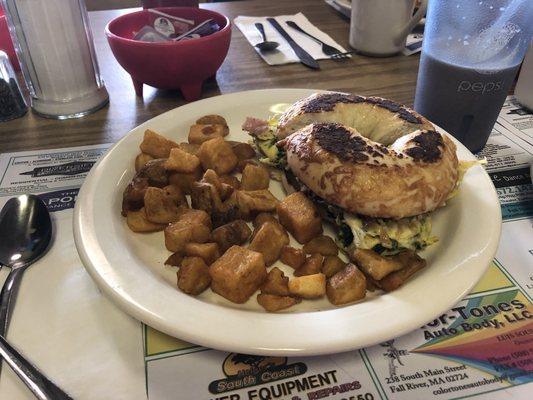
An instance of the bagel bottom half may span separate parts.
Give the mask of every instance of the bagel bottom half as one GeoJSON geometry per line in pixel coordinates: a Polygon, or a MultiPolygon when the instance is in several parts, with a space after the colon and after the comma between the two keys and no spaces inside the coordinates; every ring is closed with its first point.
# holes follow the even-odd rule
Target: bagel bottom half
{"type": "Polygon", "coordinates": [[[295,177],[290,170],[286,170],[282,178],[282,184],[285,190],[289,194],[296,191],[302,191],[317,206],[322,218],[335,226],[337,234],[337,244],[349,254],[358,249],[372,250],[383,256],[395,255],[405,250],[416,252],[422,250],[438,241],[437,237],[432,235],[431,213],[397,219],[375,218],[349,213],[337,206],[331,204],[319,197],[295,177]]]}

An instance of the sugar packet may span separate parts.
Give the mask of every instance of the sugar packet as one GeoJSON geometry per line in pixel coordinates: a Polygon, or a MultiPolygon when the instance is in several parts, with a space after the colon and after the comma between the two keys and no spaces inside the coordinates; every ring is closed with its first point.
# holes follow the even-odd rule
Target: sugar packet
{"type": "Polygon", "coordinates": [[[166,42],[171,40],[165,36],[157,31],[151,26],[146,25],[142,28],[134,35],[133,40],[148,42],[166,42]]]}
{"type": "Polygon", "coordinates": [[[156,31],[168,38],[173,39],[189,31],[194,25],[195,21],[171,15],[156,9],[148,9],[150,17],[150,23],[156,31]]]}

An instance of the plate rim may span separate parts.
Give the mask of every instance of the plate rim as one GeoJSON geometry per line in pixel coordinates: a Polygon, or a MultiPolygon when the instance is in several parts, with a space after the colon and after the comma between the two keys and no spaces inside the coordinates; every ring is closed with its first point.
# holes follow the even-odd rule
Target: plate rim
{"type": "MultiPolygon", "coordinates": [[[[402,327],[397,325],[393,335],[382,333],[364,341],[354,342],[353,338],[348,337],[333,343],[326,341],[322,346],[314,347],[303,345],[268,347],[263,347],[259,344],[251,345],[242,341],[228,340],[228,335],[224,332],[224,338],[213,336],[198,336],[186,327],[170,326],[156,313],[146,310],[131,297],[121,292],[121,288],[113,287],[98,270],[97,261],[90,254],[84,242],[83,219],[84,204],[88,201],[87,194],[96,183],[98,167],[107,160],[116,148],[135,132],[147,128],[157,118],[163,119],[180,108],[211,101],[222,96],[239,96],[278,92],[292,94],[298,91],[304,96],[317,92],[327,92],[323,90],[292,88],[273,88],[236,92],[204,99],[175,108],[150,119],[133,128],[108,150],[93,167],[80,189],[74,210],[73,223],[74,242],[83,265],[102,292],[109,298],[123,311],[146,324],[167,334],[195,344],[226,351],[275,356],[299,355],[304,356],[328,354],[352,350],[369,346],[391,338],[401,336],[432,320],[438,314],[446,311],[463,299],[476,284],[488,268],[497,250],[501,233],[501,211],[496,191],[486,171],[484,171],[485,179],[490,183],[492,196],[499,206],[496,208],[498,228],[491,236],[481,256],[484,267],[478,267],[475,278],[462,285],[462,291],[450,297],[438,307],[440,311],[431,313],[431,317],[410,318],[409,323],[402,327]]],[[[275,314],[261,313],[266,322],[274,316],[278,320],[286,320],[290,323],[290,317],[296,315],[313,315],[317,312],[275,314]]],[[[331,319],[331,313],[344,314],[350,306],[323,311],[318,311],[327,319],[331,319]]],[[[221,309],[218,305],[203,303],[205,309],[221,309]]],[[[249,313],[250,311],[232,309],[237,313],[249,313]]],[[[457,140],[451,137],[457,145],[457,140]]],[[[441,132],[445,131],[437,127],[441,132]]]]}

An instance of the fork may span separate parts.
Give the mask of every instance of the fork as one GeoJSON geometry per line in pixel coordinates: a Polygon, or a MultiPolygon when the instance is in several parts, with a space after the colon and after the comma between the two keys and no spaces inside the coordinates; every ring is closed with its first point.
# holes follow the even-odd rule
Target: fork
{"type": "Polygon", "coordinates": [[[349,51],[342,53],[343,52],[334,54],[331,57],[331,59],[336,60],[344,60],[350,58],[348,57],[350,54],[354,54],[358,52],[355,50],[351,50],[353,51],[349,51]]]}
{"type": "Polygon", "coordinates": [[[335,59],[344,59],[349,57],[338,49],[325,43],[324,42],[305,31],[300,27],[293,21],[286,21],[286,24],[290,27],[304,34],[322,46],[322,52],[327,55],[335,59]]]}

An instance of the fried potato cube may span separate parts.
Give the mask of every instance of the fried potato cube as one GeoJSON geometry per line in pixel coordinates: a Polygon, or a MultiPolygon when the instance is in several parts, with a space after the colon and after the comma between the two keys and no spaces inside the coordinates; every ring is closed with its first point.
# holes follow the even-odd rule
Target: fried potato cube
{"type": "Polygon", "coordinates": [[[265,212],[262,212],[257,215],[253,222],[254,229],[251,238],[252,242],[255,237],[257,233],[265,222],[270,222],[274,224],[278,227],[280,232],[284,232],[284,235],[288,236],[286,231],[276,218],[275,218],[273,214],[265,212]]]}
{"type": "Polygon", "coordinates": [[[380,255],[372,250],[364,249],[357,249],[350,254],[350,259],[356,263],[363,271],[374,279],[379,281],[392,272],[399,270],[403,267],[400,261],[389,257],[384,257],[380,255]]]}
{"type": "Polygon", "coordinates": [[[129,211],[137,211],[144,207],[144,195],[148,186],[148,179],[146,178],[134,177],[132,181],[128,184],[123,193],[122,208],[121,215],[126,216],[129,211]]]}
{"type": "Polygon", "coordinates": [[[348,303],[359,300],[364,298],[366,294],[366,276],[353,264],[348,264],[343,270],[338,272],[329,279],[326,286],[326,290],[327,296],[330,302],[335,305],[339,305],[348,303]]]}
{"type": "Polygon", "coordinates": [[[200,166],[197,170],[191,173],[172,173],[169,177],[169,183],[177,186],[181,189],[184,194],[191,194],[192,190],[192,184],[200,180],[202,176],[202,170],[200,166]]]}
{"type": "Polygon", "coordinates": [[[208,212],[211,216],[214,227],[218,227],[239,218],[239,211],[233,197],[222,201],[218,193],[213,185],[199,182],[195,182],[192,186],[191,200],[193,207],[208,212]]]}
{"type": "Polygon", "coordinates": [[[155,158],[150,155],[142,152],[136,156],[135,161],[135,171],[137,172],[143,168],[148,162],[154,159],[155,158]]]}
{"type": "Polygon", "coordinates": [[[209,140],[217,138],[221,139],[229,133],[227,126],[216,124],[195,124],[190,127],[188,138],[189,143],[194,144],[201,144],[209,140]]]}
{"type": "Polygon", "coordinates": [[[247,165],[253,165],[257,166],[261,164],[255,159],[242,159],[244,160],[239,160],[235,169],[237,170],[235,171],[242,173],[247,165]]]}
{"type": "MultiPolygon", "coordinates": [[[[212,169],[207,169],[204,174],[201,181],[203,183],[208,183],[214,186],[217,192],[221,199],[224,197],[227,197],[227,193],[222,193],[226,190],[228,190],[228,184],[224,187],[222,183],[218,174],[212,169]]],[[[230,188],[231,190],[230,194],[234,191],[230,188]]]]}
{"type": "Polygon", "coordinates": [[[174,252],[183,252],[186,244],[191,242],[198,243],[204,243],[210,240],[210,229],[205,225],[198,223],[187,223],[179,220],[167,226],[164,231],[165,245],[168,250],[174,252]]]}
{"type": "Polygon", "coordinates": [[[303,246],[303,249],[306,254],[320,253],[324,256],[334,256],[338,254],[338,248],[333,239],[328,236],[320,235],[312,239],[303,246]]]}
{"type": "Polygon", "coordinates": [[[283,271],[276,267],[269,271],[265,280],[260,288],[262,293],[281,296],[289,296],[289,292],[288,287],[289,278],[284,275],[283,271]]]}
{"type": "Polygon", "coordinates": [[[381,288],[387,292],[393,291],[401,286],[414,274],[426,266],[426,261],[413,252],[409,251],[405,251],[395,256],[395,260],[400,262],[403,268],[397,271],[391,273],[381,280],[377,282],[381,288]]]}
{"type": "Polygon", "coordinates": [[[256,154],[254,149],[250,144],[242,142],[234,141],[228,141],[232,149],[237,157],[239,161],[244,160],[246,160],[254,158],[256,154]]]}
{"type": "Polygon", "coordinates": [[[220,196],[214,185],[199,181],[201,182],[195,182],[192,184],[191,199],[191,204],[192,208],[197,209],[203,210],[209,213],[215,208],[222,205],[222,200],[221,202],[220,196]]]}
{"type": "Polygon", "coordinates": [[[280,260],[285,264],[295,269],[295,270],[299,268],[303,265],[306,260],[306,256],[302,249],[298,249],[288,246],[284,246],[281,251],[280,260]]]}
{"type": "Polygon", "coordinates": [[[214,114],[209,114],[211,115],[207,115],[200,117],[197,121],[196,119],[196,124],[204,124],[202,125],[211,124],[220,125],[228,127],[227,126],[227,122],[224,117],[214,114]]]}
{"type": "Polygon", "coordinates": [[[144,138],[140,146],[141,151],[155,158],[167,158],[169,155],[172,148],[178,147],[177,143],[164,137],[161,135],[149,129],[147,129],[144,134],[144,138]]]}
{"type": "Polygon", "coordinates": [[[220,257],[220,254],[218,246],[216,243],[186,243],[184,249],[185,255],[193,257],[194,256],[199,257],[203,259],[207,265],[211,265],[214,261],[220,257]]]}
{"type": "MultiPolygon", "coordinates": [[[[228,201],[232,203],[235,203],[235,198],[233,197],[232,199],[232,194],[233,194],[235,190],[233,186],[223,183],[220,180],[221,187],[220,192],[219,190],[221,200],[224,201],[228,201]]],[[[236,203],[235,206],[236,208],[236,203]]]]}
{"type": "Polygon", "coordinates": [[[212,169],[207,169],[203,175],[202,178],[201,182],[208,183],[214,185],[217,191],[220,192],[222,183],[221,182],[218,174],[212,169]]]}
{"type": "MultiPolygon", "coordinates": [[[[205,225],[201,224],[191,224],[189,225],[192,229],[192,235],[190,243],[191,242],[200,243],[204,243],[209,241],[211,236],[210,229],[210,228],[205,225]]],[[[182,221],[177,221],[180,222],[182,221]]]]}
{"type": "Polygon", "coordinates": [[[325,275],[321,273],[317,273],[317,274],[301,276],[302,277],[295,277],[288,282],[289,290],[292,295],[300,297],[306,299],[312,299],[321,297],[325,295],[326,291],[326,280],[325,275]]]}
{"type": "Polygon", "coordinates": [[[162,188],[168,185],[168,179],[166,171],[163,166],[166,159],[155,159],[149,161],[143,166],[140,169],[124,190],[123,194],[122,211],[122,215],[125,217],[128,211],[136,211],[144,206],[144,197],[146,189],[150,186],[160,188],[162,188]]]}
{"type": "Polygon", "coordinates": [[[260,286],[266,277],[267,273],[263,258],[260,253],[238,246],[232,246],[217,260],[210,266],[209,273],[212,279],[211,288],[216,293],[235,303],[245,303],[250,297],[260,286]]]}
{"type": "Polygon", "coordinates": [[[191,203],[193,208],[203,210],[210,214],[213,226],[218,227],[239,218],[239,210],[233,196],[223,201],[220,195],[214,184],[203,182],[195,182],[192,184],[191,203]]]}
{"type": "Polygon", "coordinates": [[[186,209],[189,207],[187,199],[185,195],[177,185],[168,185],[164,187],[163,186],[163,190],[167,196],[173,200],[178,206],[179,207],[186,209]]]}
{"type": "Polygon", "coordinates": [[[170,150],[170,154],[164,165],[165,169],[182,173],[192,173],[196,171],[200,166],[200,161],[198,157],[194,155],[190,154],[179,148],[174,148],[170,150]]]}
{"type": "Polygon", "coordinates": [[[192,227],[189,225],[169,224],[164,230],[165,246],[169,251],[176,252],[183,252],[186,244],[192,241],[192,227]]]}
{"type": "Polygon", "coordinates": [[[206,212],[202,210],[190,209],[180,209],[178,221],[187,224],[200,224],[204,225],[210,229],[211,229],[212,225],[210,216],[206,212]]]}
{"type": "Polygon", "coordinates": [[[279,201],[266,189],[261,190],[249,191],[242,191],[240,190],[235,192],[236,203],[238,207],[240,214],[243,219],[249,219],[259,212],[267,212],[274,211],[279,201]]]}
{"type": "Polygon", "coordinates": [[[202,144],[198,153],[198,156],[204,169],[212,169],[219,175],[231,173],[230,172],[234,169],[237,164],[238,160],[230,146],[230,145],[220,137],[206,141],[202,144]]]}
{"type": "Polygon", "coordinates": [[[269,172],[265,167],[249,164],[245,166],[245,167],[242,173],[241,184],[242,189],[248,191],[259,190],[264,189],[268,189],[270,180],[269,172]]]}
{"type": "Polygon", "coordinates": [[[273,264],[280,256],[281,250],[284,246],[289,244],[289,238],[286,232],[281,227],[279,224],[270,222],[265,222],[259,229],[253,238],[249,247],[250,250],[260,252],[263,256],[266,265],[269,266],[273,264]]]}
{"type": "Polygon", "coordinates": [[[213,241],[217,243],[221,252],[224,252],[231,247],[235,245],[240,245],[244,243],[249,239],[252,232],[244,220],[236,220],[219,227],[214,230],[211,235],[213,241]]]}
{"type": "Polygon", "coordinates": [[[202,178],[201,182],[208,183],[212,184],[215,188],[221,200],[223,201],[229,198],[235,189],[230,185],[223,183],[217,173],[213,169],[209,169],[205,171],[205,172],[202,178]]]}
{"type": "Polygon", "coordinates": [[[324,259],[324,256],[318,253],[316,253],[311,255],[307,258],[302,266],[295,270],[294,275],[295,276],[313,275],[321,272],[324,259]]]}
{"type": "Polygon", "coordinates": [[[181,142],[180,144],[179,142],[179,148],[184,151],[188,153],[196,156],[199,150],[200,146],[200,144],[194,144],[185,142],[181,142]]]}
{"type": "Polygon", "coordinates": [[[259,228],[263,223],[268,222],[272,222],[279,223],[279,222],[273,214],[268,212],[260,212],[255,218],[253,222],[254,229],[255,228],[259,228]]]}
{"type": "Polygon", "coordinates": [[[220,182],[227,185],[231,186],[235,190],[239,190],[241,186],[241,183],[238,178],[232,175],[220,175],[219,178],[220,182]]]}
{"type": "Polygon", "coordinates": [[[320,216],[316,207],[311,200],[306,197],[302,192],[295,192],[278,203],[277,208],[278,217],[281,223],[295,238],[298,242],[303,244],[308,242],[313,238],[322,233],[322,225],[320,216]]]}
{"type": "Polygon", "coordinates": [[[168,179],[167,172],[164,167],[164,165],[166,158],[161,159],[156,159],[148,161],[136,174],[134,180],[137,178],[146,178],[149,186],[157,187],[161,188],[168,185],[168,179]]]}
{"type": "Polygon", "coordinates": [[[173,193],[169,190],[166,190],[154,187],[148,187],[145,192],[144,201],[146,218],[151,222],[160,224],[164,224],[177,221],[178,217],[178,199],[175,193],[173,193]]]}
{"type": "Polygon", "coordinates": [[[185,257],[183,260],[177,274],[177,286],[184,292],[191,295],[198,295],[208,288],[211,283],[211,278],[209,272],[209,268],[201,257],[185,257]]]}
{"type": "Polygon", "coordinates": [[[257,294],[257,301],[266,311],[270,312],[274,312],[289,308],[290,307],[301,302],[301,300],[293,297],[287,296],[282,296],[263,293],[257,294]]]}
{"type": "Polygon", "coordinates": [[[322,272],[328,279],[334,275],[345,268],[347,264],[341,259],[337,256],[326,256],[322,268],[322,272]]]}
{"type": "Polygon", "coordinates": [[[147,162],[136,174],[132,180],[125,189],[123,193],[122,214],[125,217],[128,211],[136,211],[144,206],[144,197],[146,189],[150,186],[162,188],[168,185],[168,179],[166,171],[163,166],[165,159],[155,159],[147,162]]]}
{"type": "Polygon", "coordinates": [[[164,263],[166,265],[176,266],[176,267],[180,266],[183,259],[184,258],[181,252],[175,252],[168,257],[164,263]]]}
{"type": "Polygon", "coordinates": [[[160,231],[164,229],[166,225],[164,224],[159,224],[151,222],[146,218],[145,209],[141,208],[140,210],[136,211],[128,211],[127,214],[126,221],[129,228],[134,232],[144,233],[160,231]]]}
{"type": "Polygon", "coordinates": [[[381,289],[379,286],[378,282],[374,280],[369,276],[367,275],[365,276],[366,280],[366,287],[367,291],[372,292],[373,292],[376,290],[381,289]]]}

